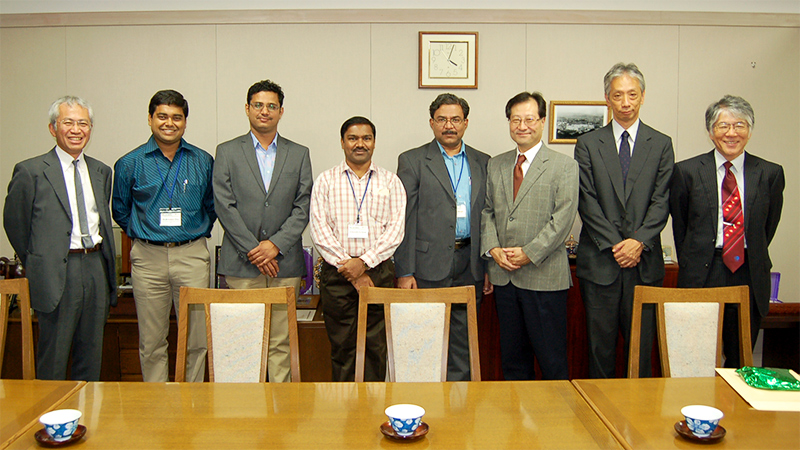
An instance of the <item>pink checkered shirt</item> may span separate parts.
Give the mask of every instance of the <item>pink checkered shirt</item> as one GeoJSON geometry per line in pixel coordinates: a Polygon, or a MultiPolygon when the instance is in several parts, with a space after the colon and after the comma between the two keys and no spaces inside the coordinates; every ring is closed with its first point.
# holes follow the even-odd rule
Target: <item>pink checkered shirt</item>
{"type": "Polygon", "coordinates": [[[353,257],[359,257],[371,268],[390,258],[403,239],[405,226],[406,194],[401,181],[396,175],[371,163],[369,170],[360,180],[344,160],[342,163],[320,174],[315,181],[311,197],[311,215],[310,219],[312,240],[323,258],[330,264],[339,267],[343,261],[353,257]],[[348,239],[348,226],[356,222],[357,206],[365,192],[367,188],[361,211],[360,224],[368,226],[368,239],[348,239]],[[345,173],[349,174],[352,187],[345,173]],[[367,187],[371,172],[372,176],[367,187]]]}

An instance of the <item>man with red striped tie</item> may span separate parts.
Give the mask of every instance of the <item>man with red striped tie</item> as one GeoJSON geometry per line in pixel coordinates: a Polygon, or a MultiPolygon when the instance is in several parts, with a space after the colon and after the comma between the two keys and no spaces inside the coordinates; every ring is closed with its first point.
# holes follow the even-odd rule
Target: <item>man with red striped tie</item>
{"type": "MultiPolygon", "coordinates": [[[[673,231],[679,264],[678,287],[690,288],[747,285],[750,289],[751,345],[755,344],[762,318],[769,312],[770,276],[771,264],[768,247],[775,234],[781,215],[785,182],[783,169],[780,165],[764,160],[744,150],[751,136],[754,124],[754,112],[750,104],[741,97],[727,95],[720,100],[710,105],[705,113],[706,127],[716,150],[676,163],[671,184],[670,209],[673,220],[673,231]]],[[[735,305],[727,305],[724,313],[723,328],[723,352],[725,356],[725,368],[739,368],[738,313],[735,305]]]]}

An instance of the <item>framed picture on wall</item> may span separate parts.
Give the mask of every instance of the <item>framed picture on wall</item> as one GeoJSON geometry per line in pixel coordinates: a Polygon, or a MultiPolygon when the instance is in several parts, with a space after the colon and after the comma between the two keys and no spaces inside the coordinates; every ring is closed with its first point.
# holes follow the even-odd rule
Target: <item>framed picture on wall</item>
{"type": "Polygon", "coordinates": [[[609,123],[612,117],[611,110],[604,101],[551,101],[549,114],[550,118],[549,143],[554,144],[575,144],[579,136],[586,133],[602,127],[609,123]]]}
{"type": "Polygon", "coordinates": [[[477,89],[478,32],[419,32],[419,88],[452,88],[477,89]]]}

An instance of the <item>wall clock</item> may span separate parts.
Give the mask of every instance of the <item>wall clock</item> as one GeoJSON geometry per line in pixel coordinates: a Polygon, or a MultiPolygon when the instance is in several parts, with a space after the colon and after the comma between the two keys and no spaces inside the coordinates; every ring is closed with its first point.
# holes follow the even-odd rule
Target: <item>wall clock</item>
{"type": "Polygon", "coordinates": [[[456,88],[477,89],[477,56],[478,32],[419,32],[419,88],[456,88]]]}

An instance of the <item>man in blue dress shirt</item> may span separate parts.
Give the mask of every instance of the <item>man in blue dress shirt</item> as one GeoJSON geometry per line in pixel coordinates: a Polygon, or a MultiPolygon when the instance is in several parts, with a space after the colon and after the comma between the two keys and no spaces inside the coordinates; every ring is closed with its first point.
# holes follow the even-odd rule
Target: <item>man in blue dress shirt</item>
{"type": "MultiPolygon", "coordinates": [[[[216,218],[213,201],[212,181],[213,159],[211,155],[183,140],[188,114],[188,103],[181,94],[171,89],[155,93],[150,102],[148,121],[153,134],[147,142],[120,158],[116,163],[112,205],[113,218],[134,241],[131,251],[132,281],[139,328],[139,351],[144,382],[168,382],[168,342],[169,318],[172,304],[178,312],[180,286],[209,288],[209,256],[207,241],[216,218]]],[[[186,381],[202,382],[205,374],[206,343],[205,316],[201,305],[193,305],[189,315],[188,351],[186,381]]]]}

